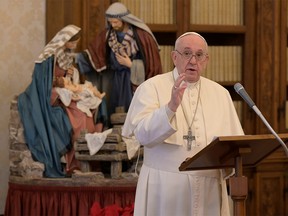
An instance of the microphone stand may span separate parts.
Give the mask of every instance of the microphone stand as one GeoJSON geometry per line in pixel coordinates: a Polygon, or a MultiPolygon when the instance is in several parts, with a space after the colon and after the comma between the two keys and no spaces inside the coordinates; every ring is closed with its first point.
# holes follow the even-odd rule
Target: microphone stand
{"type": "Polygon", "coordinates": [[[288,157],[288,149],[286,145],[283,141],[273,129],[262,114],[260,110],[258,109],[256,105],[255,105],[253,106],[252,107],[252,108],[255,112],[261,119],[266,126],[276,138],[282,146],[283,147],[287,157],[288,157]]]}

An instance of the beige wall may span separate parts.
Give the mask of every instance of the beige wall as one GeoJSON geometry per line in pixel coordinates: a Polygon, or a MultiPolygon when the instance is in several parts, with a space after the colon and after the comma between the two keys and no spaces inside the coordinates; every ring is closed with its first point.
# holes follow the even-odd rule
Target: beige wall
{"type": "Polygon", "coordinates": [[[24,91],[30,82],[35,60],[45,45],[45,0],[1,0],[0,3],[0,65],[0,121],[1,122],[0,127],[0,214],[4,214],[6,195],[7,195],[9,174],[9,142],[8,129],[10,102],[14,96],[24,91]]]}

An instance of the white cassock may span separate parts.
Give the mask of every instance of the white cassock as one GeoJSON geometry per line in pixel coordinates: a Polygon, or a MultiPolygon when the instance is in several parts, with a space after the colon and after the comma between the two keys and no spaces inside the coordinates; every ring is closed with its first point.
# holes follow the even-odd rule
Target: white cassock
{"type": "Polygon", "coordinates": [[[137,186],[134,214],[136,216],[215,216],[220,215],[225,216],[230,215],[226,183],[224,179],[224,170],[183,171],[179,171],[179,167],[185,159],[194,155],[210,143],[215,136],[220,136],[243,135],[243,131],[231,98],[229,93],[225,88],[214,82],[203,77],[195,84],[190,85],[185,91],[181,106],[179,106],[175,114],[172,118],[168,117],[165,107],[169,103],[174,82],[178,77],[178,73],[175,68],[174,71],[156,76],[149,79],[138,87],[133,97],[122,131],[122,135],[128,137],[135,136],[138,141],[144,146],[144,161],[141,170],[137,186]],[[188,124],[190,124],[193,118],[192,130],[195,140],[190,151],[187,150],[187,140],[183,139],[183,135],[187,135],[188,131],[188,124]],[[197,103],[199,89],[200,91],[198,106],[197,103]]]}

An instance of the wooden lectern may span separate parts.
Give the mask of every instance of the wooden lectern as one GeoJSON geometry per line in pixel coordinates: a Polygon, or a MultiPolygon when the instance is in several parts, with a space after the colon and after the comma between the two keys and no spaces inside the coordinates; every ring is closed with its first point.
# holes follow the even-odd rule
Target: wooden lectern
{"type": "MultiPolygon", "coordinates": [[[[274,135],[264,135],[253,135],[231,136],[223,136],[215,138],[210,144],[191,158],[187,158],[180,166],[178,170],[182,171],[201,170],[210,169],[231,168],[235,168],[235,175],[229,178],[230,194],[234,204],[234,216],[245,216],[246,212],[245,201],[248,194],[248,184],[247,177],[243,176],[243,166],[248,167],[255,166],[263,159],[280,147],[281,145],[274,135]]],[[[287,146],[288,138],[288,134],[280,134],[279,136],[287,146]]]]}

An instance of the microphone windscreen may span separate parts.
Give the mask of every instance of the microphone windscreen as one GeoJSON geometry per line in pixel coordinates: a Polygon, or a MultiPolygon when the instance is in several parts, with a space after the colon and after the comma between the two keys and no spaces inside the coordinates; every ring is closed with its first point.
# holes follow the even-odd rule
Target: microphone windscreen
{"type": "Polygon", "coordinates": [[[248,94],[247,93],[243,86],[239,83],[236,83],[234,86],[235,91],[244,99],[251,109],[254,106],[255,104],[248,94]]]}
{"type": "Polygon", "coordinates": [[[244,89],[244,88],[240,83],[236,83],[234,86],[235,91],[239,94],[240,89],[244,89]]]}

